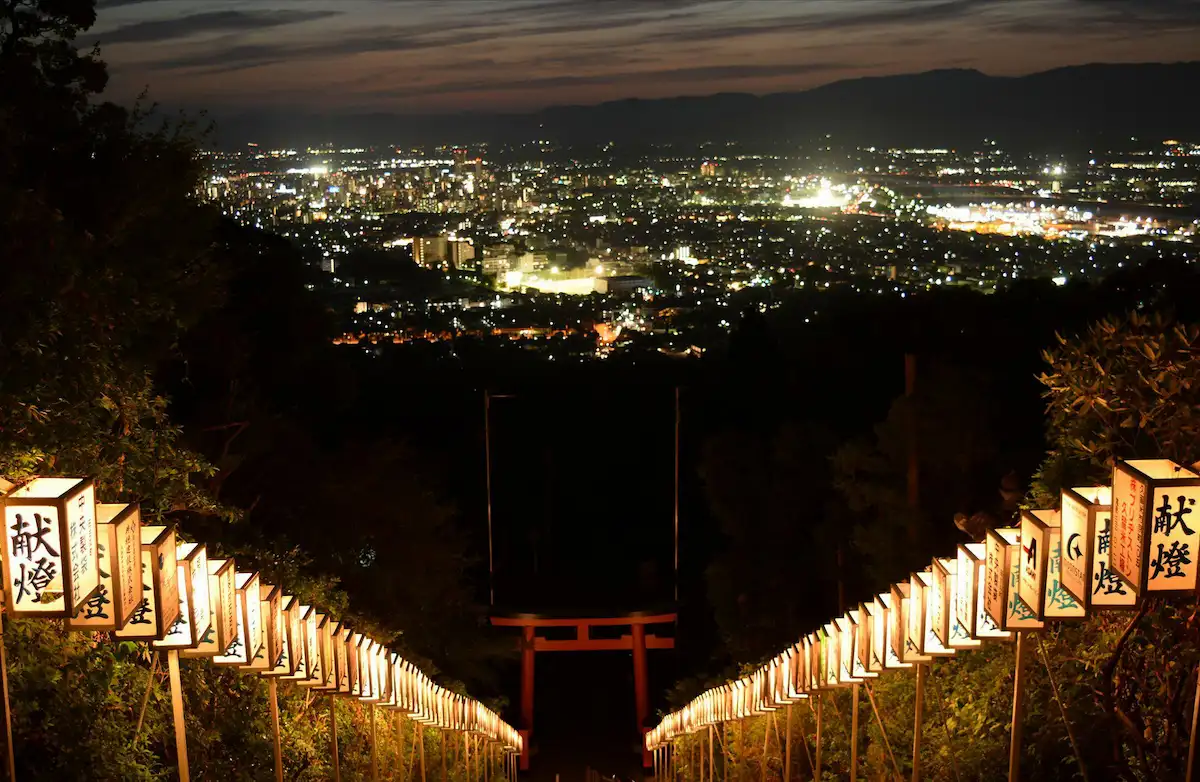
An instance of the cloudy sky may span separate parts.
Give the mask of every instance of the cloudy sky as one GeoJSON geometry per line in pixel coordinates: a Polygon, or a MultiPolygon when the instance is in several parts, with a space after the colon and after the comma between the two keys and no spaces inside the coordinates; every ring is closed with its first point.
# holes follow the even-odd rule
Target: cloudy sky
{"type": "Polygon", "coordinates": [[[416,112],[471,110],[521,110],[556,104],[733,91],[761,93],[801,89],[844,78],[946,68],[976,68],[992,74],[1012,75],[1089,62],[1200,60],[1200,0],[99,0],[99,22],[80,42],[99,42],[112,68],[111,98],[127,101],[148,86],[153,100],[213,110],[277,108],[322,112],[357,110],[416,112]]]}

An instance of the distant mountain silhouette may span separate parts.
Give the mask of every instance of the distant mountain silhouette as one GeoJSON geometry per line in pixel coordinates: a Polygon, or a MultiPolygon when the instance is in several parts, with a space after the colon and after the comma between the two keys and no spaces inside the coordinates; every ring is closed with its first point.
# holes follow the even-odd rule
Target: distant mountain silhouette
{"type": "Polygon", "coordinates": [[[937,70],[924,73],[845,80],[804,91],[762,95],[732,93],[650,100],[631,99],[586,106],[558,106],[527,114],[471,114],[408,116],[388,114],[283,117],[258,114],[227,118],[218,123],[219,139],[228,147],[248,142],[295,145],[328,142],[356,145],[550,141],[565,145],[723,142],[798,143],[830,136],[837,143],[893,145],[968,145],[989,137],[1008,145],[1060,150],[1130,139],[1200,138],[1200,102],[1195,95],[1200,79],[1200,62],[1164,64],[1095,64],[1067,67],[1020,77],[990,76],[974,70],[937,70]]]}

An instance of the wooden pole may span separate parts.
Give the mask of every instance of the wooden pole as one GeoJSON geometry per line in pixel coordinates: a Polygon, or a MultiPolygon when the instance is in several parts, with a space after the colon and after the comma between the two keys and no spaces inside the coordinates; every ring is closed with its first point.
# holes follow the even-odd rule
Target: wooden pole
{"type": "Polygon", "coordinates": [[[439,729],[441,749],[441,782],[446,782],[447,778],[447,756],[445,735],[446,733],[445,729],[439,729]]]}
{"type": "Polygon", "coordinates": [[[1014,672],[1014,690],[1011,728],[1010,726],[1009,782],[1019,782],[1024,706],[1023,700],[1024,672],[1025,633],[1021,631],[1016,631],[1016,642],[1014,672]]]}
{"type": "Polygon", "coordinates": [[[418,723],[416,727],[417,733],[417,745],[419,748],[419,754],[421,773],[421,782],[426,782],[426,758],[423,725],[418,723]]]}
{"type": "Polygon", "coordinates": [[[653,757],[654,771],[654,779],[658,782],[660,774],[660,769],[659,765],[660,755],[659,749],[655,748],[652,753],[653,757]]]}
{"type": "Polygon", "coordinates": [[[732,765],[732,751],[730,747],[730,732],[728,726],[728,720],[722,723],[722,728],[723,768],[722,782],[727,782],[731,777],[730,772],[732,765]]]}
{"type": "Polygon", "coordinates": [[[788,703],[786,712],[784,756],[783,782],[790,782],[791,778],[791,755],[792,733],[793,705],[788,703]]]}
{"type": "Polygon", "coordinates": [[[330,714],[330,732],[332,759],[334,778],[335,782],[341,782],[337,727],[336,700],[334,694],[329,694],[330,714]]]}
{"type": "Polygon", "coordinates": [[[465,779],[471,780],[471,743],[470,734],[466,731],[463,732],[464,744],[464,769],[465,779]]]}
{"type": "Polygon", "coordinates": [[[167,650],[170,684],[171,690],[178,771],[180,782],[189,782],[190,778],[187,753],[185,716],[179,665],[178,650],[167,650]]]}
{"type": "Polygon", "coordinates": [[[767,777],[769,762],[769,749],[770,727],[774,723],[775,717],[774,712],[770,712],[765,719],[767,721],[764,725],[764,743],[762,761],[761,778],[762,782],[767,782],[767,777]]]}
{"type": "Polygon", "coordinates": [[[709,778],[710,782],[714,782],[715,778],[714,747],[714,726],[710,723],[708,727],[708,756],[709,778]]]}
{"type": "Polygon", "coordinates": [[[816,718],[815,741],[815,762],[814,766],[815,770],[814,779],[820,780],[822,775],[822,706],[823,700],[818,692],[816,700],[816,718]]]}
{"type": "MultiPolygon", "coordinates": [[[[375,704],[373,702],[368,704],[368,716],[370,723],[370,754],[372,782],[378,782],[379,778],[378,771],[378,763],[376,733],[375,704]]],[[[279,781],[282,782],[282,776],[279,781]]]]}
{"type": "Polygon", "coordinates": [[[283,782],[283,769],[277,691],[277,678],[268,676],[269,706],[272,723],[275,776],[276,782],[283,782]]]}
{"type": "MultiPolygon", "coordinates": [[[[16,782],[15,761],[15,752],[13,738],[11,710],[9,694],[6,653],[3,635],[3,612],[0,608],[0,677],[3,690],[3,702],[6,736],[6,764],[9,782],[16,782]]],[[[154,677],[152,664],[150,683],[153,683],[154,677]]],[[[157,656],[154,661],[155,666],[157,663],[157,656]]]]}
{"type": "MultiPolygon", "coordinates": [[[[1200,725],[1200,668],[1197,669],[1198,678],[1196,688],[1191,726],[1191,731],[1189,735],[1189,745],[1186,778],[1186,782],[1196,782],[1195,771],[1196,766],[1197,730],[1200,725]]],[[[7,715],[7,685],[5,685],[6,711],[7,715]]],[[[12,756],[10,751],[9,760],[11,765],[12,756]]],[[[9,742],[11,747],[11,728],[9,742]]]]}
{"type": "Polygon", "coordinates": [[[852,715],[851,738],[850,765],[850,778],[851,782],[857,782],[858,761],[859,757],[859,707],[860,685],[856,683],[852,685],[852,715]]]}
{"type": "Polygon", "coordinates": [[[926,672],[926,665],[918,663],[916,674],[912,762],[912,782],[921,782],[921,748],[922,744],[924,688],[926,672]]]}
{"type": "Polygon", "coordinates": [[[397,739],[397,765],[396,774],[398,778],[403,774],[406,765],[403,761],[404,757],[404,739],[403,726],[400,711],[398,710],[394,712],[394,722],[397,739]]]}

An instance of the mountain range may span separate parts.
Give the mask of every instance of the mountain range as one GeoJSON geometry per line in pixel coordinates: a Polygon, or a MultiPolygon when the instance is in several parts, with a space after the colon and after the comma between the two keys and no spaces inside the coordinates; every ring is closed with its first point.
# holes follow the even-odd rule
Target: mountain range
{"type": "Polygon", "coordinates": [[[631,99],[586,106],[557,106],[530,113],[411,115],[381,113],[333,115],[252,113],[217,118],[218,140],[230,149],[249,143],[298,146],[329,142],[339,145],[518,143],[541,139],[567,146],[602,144],[641,145],[664,143],[740,142],[750,144],[789,144],[819,141],[827,135],[838,144],[955,146],[975,144],[988,137],[1010,146],[1061,151],[1138,140],[1200,139],[1200,62],[1074,65],[1019,77],[991,76],[975,70],[957,69],[845,80],[802,91],[760,95],[729,93],[661,99],[631,99]]]}

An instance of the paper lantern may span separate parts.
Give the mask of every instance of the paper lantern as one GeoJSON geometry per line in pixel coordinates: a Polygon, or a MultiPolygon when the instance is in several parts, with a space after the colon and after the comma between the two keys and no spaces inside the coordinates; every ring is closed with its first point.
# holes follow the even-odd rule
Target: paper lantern
{"type": "Polygon", "coordinates": [[[819,636],[815,633],[810,633],[805,640],[807,651],[807,666],[808,672],[806,684],[808,693],[815,693],[821,690],[823,681],[821,647],[819,636]]]}
{"type": "Polygon", "coordinates": [[[314,606],[305,621],[305,633],[307,672],[307,678],[301,682],[302,686],[311,687],[324,686],[326,679],[323,657],[324,653],[324,632],[327,621],[327,617],[317,611],[314,606]]]}
{"type": "Polygon", "coordinates": [[[992,620],[1005,630],[1039,629],[1044,625],[1020,598],[1018,593],[1021,561],[1020,552],[1020,529],[1016,528],[990,529],[988,533],[984,577],[986,581],[985,607],[992,620]]]}
{"type": "Polygon", "coordinates": [[[353,678],[352,664],[353,656],[349,653],[352,634],[350,628],[343,623],[339,623],[333,636],[333,643],[337,668],[337,692],[344,695],[348,695],[352,692],[353,678]]]}
{"type": "Polygon", "coordinates": [[[827,622],[817,633],[818,647],[820,659],[820,677],[819,688],[824,690],[835,689],[840,686],[838,675],[839,662],[837,629],[834,622],[827,622]]]}
{"type": "Polygon", "coordinates": [[[115,633],[118,638],[148,641],[156,640],[164,637],[179,616],[179,592],[176,538],[174,529],[163,526],[144,526],[140,528],[141,552],[142,601],[131,614],[128,622],[115,633]]]}
{"type": "Polygon", "coordinates": [[[929,662],[932,658],[922,653],[922,645],[924,602],[923,595],[919,591],[916,601],[911,599],[913,582],[911,576],[909,581],[894,584],[891,589],[892,599],[888,612],[890,625],[889,638],[893,653],[905,663],[911,664],[929,662]]]}
{"type": "Polygon", "coordinates": [[[376,661],[377,643],[372,639],[364,637],[363,643],[359,647],[359,656],[361,676],[361,683],[359,697],[362,702],[373,703],[379,701],[377,676],[378,672],[376,661]]]}
{"type": "Polygon", "coordinates": [[[939,583],[932,567],[915,573],[910,576],[910,612],[908,616],[908,642],[922,654],[929,657],[941,657],[953,655],[955,651],[948,647],[937,637],[931,624],[930,611],[932,607],[941,614],[936,618],[939,622],[947,617],[946,604],[947,595],[943,591],[939,591],[939,583]]]}
{"type": "Polygon", "coordinates": [[[349,696],[360,697],[362,684],[361,679],[362,673],[361,669],[359,649],[364,639],[363,635],[359,633],[350,632],[346,633],[346,655],[349,680],[349,696]]]}
{"type": "Polygon", "coordinates": [[[1062,534],[1059,510],[1024,510],[1021,516],[1021,560],[1018,592],[1024,604],[1040,619],[1062,620],[1084,618],[1087,610],[1061,585],[1062,561],[1062,534]]]}
{"type": "Polygon", "coordinates": [[[285,631],[282,609],[282,588],[276,585],[267,584],[260,581],[258,601],[260,616],[260,646],[256,653],[251,656],[249,664],[243,669],[248,673],[268,674],[277,665],[283,654],[283,639],[285,631]]]}
{"type": "Polygon", "coordinates": [[[865,663],[867,670],[874,675],[879,675],[886,669],[884,661],[886,657],[886,610],[877,598],[862,604],[869,630],[867,637],[868,656],[865,663]]]}
{"type": "Polygon", "coordinates": [[[260,599],[260,581],[258,573],[235,572],[233,577],[234,595],[229,607],[234,621],[234,635],[221,651],[212,658],[213,663],[222,666],[239,667],[248,666],[261,646],[262,630],[260,599]]]}
{"type": "Polygon", "coordinates": [[[97,570],[99,577],[99,587],[72,618],[67,619],[67,628],[74,630],[100,632],[111,632],[127,623],[142,600],[140,514],[138,504],[97,504],[96,508],[97,534],[97,570]]]}
{"type": "Polygon", "coordinates": [[[405,670],[405,660],[397,655],[393,653],[391,665],[392,688],[394,695],[394,707],[399,710],[407,713],[409,709],[407,701],[404,682],[405,670]]]}
{"type": "Polygon", "coordinates": [[[804,684],[804,678],[805,662],[803,641],[792,646],[789,655],[789,678],[788,683],[789,693],[788,697],[794,701],[805,700],[808,696],[804,684]]]}
{"type": "Polygon", "coordinates": [[[311,677],[312,658],[315,654],[315,628],[310,631],[310,624],[315,625],[316,612],[314,607],[301,604],[296,607],[296,621],[294,625],[294,635],[292,639],[291,653],[294,664],[294,673],[283,676],[283,680],[303,684],[308,683],[311,677]],[[310,634],[314,636],[310,640],[310,634]]]}
{"type": "Polygon", "coordinates": [[[912,664],[904,660],[902,656],[905,634],[905,624],[901,596],[898,596],[894,589],[878,596],[884,608],[883,616],[885,620],[885,627],[883,634],[885,657],[885,669],[909,668],[912,664]]]}
{"type": "Polygon", "coordinates": [[[1109,486],[1066,488],[1062,493],[1061,520],[1063,546],[1062,561],[1062,585],[1084,608],[1130,608],[1136,606],[1137,598],[1133,588],[1111,567],[1112,490],[1109,486]]]}
{"type": "Polygon", "coordinates": [[[407,714],[411,714],[415,712],[412,696],[411,677],[409,670],[409,665],[406,660],[400,657],[395,675],[397,680],[398,700],[398,707],[407,714]]]}
{"type": "Polygon", "coordinates": [[[278,620],[277,624],[279,637],[280,652],[274,658],[274,664],[262,675],[276,677],[290,677],[295,675],[301,662],[300,634],[300,605],[297,596],[284,594],[280,598],[278,620]]]}
{"type": "Polygon", "coordinates": [[[838,632],[837,646],[839,661],[837,675],[839,683],[846,685],[857,683],[861,681],[862,677],[855,674],[856,660],[855,650],[857,641],[856,634],[858,625],[851,616],[851,612],[833,620],[838,632]]]}
{"type": "Polygon", "coordinates": [[[1112,550],[1111,565],[1134,589],[1135,593],[1193,593],[1200,585],[1200,567],[1197,563],[1200,544],[1200,514],[1196,513],[1196,502],[1200,495],[1200,476],[1166,459],[1121,461],[1115,466],[1112,489],[1112,550]]]}
{"type": "Polygon", "coordinates": [[[310,627],[312,633],[311,654],[311,669],[309,679],[301,685],[310,687],[317,691],[326,691],[334,681],[332,674],[335,665],[332,660],[333,656],[330,631],[334,623],[330,617],[314,610],[313,617],[310,627]]]}
{"type": "Polygon", "coordinates": [[[237,613],[239,609],[236,581],[236,562],[231,559],[210,559],[208,561],[208,602],[211,619],[208,631],[204,633],[194,648],[181,650],[181,656],[187,658],[208,658],[222,655],[237,636],[237,613]]]}
{"type": "Polygon", "coordinates": [[[14,615],[70,618],[78,614],[101,585],[98,562],[95,493],[91,479],[79,478],[35,478],[5,495],[5,541],[3,552],[6,610],[14,615]]]}
{"type": "Polygon", "coordinates": [[[370,650],[375,641],[362,634],[358,634],[353,648],[354,648],[356,661],[354,670],[356,671],[356,687],[353,692],[354,696],[365,702],[373,701],[373,683],[370,650]]]}
{"type": "Polygon", "coordinates": [[[986,608],[987,583],[985,573],[987,547],[985,543],[959,544],[955,577],[955,587],[953,595],[954,617],[957,624],[963,628],[970,643],[985,640],[1001,640],[1010,637],[1009,633],[1001,629],[989,615],[986,608]]]}
{"type": "Polygon", "coordinates": [[[399,690],[397,686],[397,675],[400,659],[397,654],[386,649],[383,671],[386,683],[385,698],[383,705],[392,709],[399,709],[399,690]]]}
{"type": "Polygon", "coordinates": [[[178,616],[161,639],[152,642],[152,647],[160,649],[188,649],[198,645],[211,626],[211,609],[209,595],[209,574],[206,546],[194,543],[184,543],[177,546],[178,616]]]}

